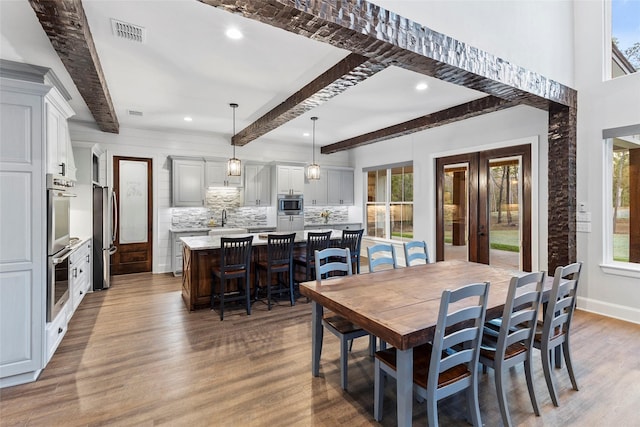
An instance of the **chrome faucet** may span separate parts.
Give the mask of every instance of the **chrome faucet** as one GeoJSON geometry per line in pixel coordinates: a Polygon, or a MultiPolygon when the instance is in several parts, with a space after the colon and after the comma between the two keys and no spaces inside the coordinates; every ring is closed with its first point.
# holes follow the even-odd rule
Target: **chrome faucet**
{"type": "Polygon", "coordinates": [[[222,215],[221,222],[221,226],[224,227],[227,221],[227,213],[225,209],[223,209],[221,215],[222,215]]]}

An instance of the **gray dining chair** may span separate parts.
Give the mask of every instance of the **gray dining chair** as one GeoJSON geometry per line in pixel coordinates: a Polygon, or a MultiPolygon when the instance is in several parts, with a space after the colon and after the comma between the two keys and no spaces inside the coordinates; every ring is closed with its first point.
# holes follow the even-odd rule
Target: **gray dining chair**
{"type": "Polygon", "coordinates": [[[405,242],[403,243],[405,258],[405,263],[407,267],[414,265],[420,264],[429,263],[428,249],[425,241],[411,241],[409,242],[405,242]]]}
{"type": "MultiPolygon", "coordinates": [[[[369,336],[369,347],[370,357],[374,354],[376,341],[375,336],[371,335],[363,329],[337,314],[329,312],[324,314],[322,321],[323,327],[340,339],[340,346],[341,386],[345,391],[347,389],[348,367],[347,359],[349,344],[353,339],[365,336],[369,336]]],[[[352,275],[352,269],[351,256],[349,248],[329,248],[315,252],[316,281],[325,281],[337,275],[352,275]]]]}
{"type": "Polygon", "coordinates": [[[545,380],[554,406],[559,406],[556,389],[553,378],[551,354],[553,350],[562,352],[567,368],[573,389],[579,391],[573,367],[570,349],[570,327],[576,303],[576,294],[582,265],[581,261],[565,266],[556,267],[552,288],[549,299],[544,311],[544,319],[542,323],[538,321],[536,333],[534,339],[533,346],[541,350],[541,356],[545,380]]]}
{"type": "Polygon", "coordinates": [[[380,243],[366,248],[367,252],[369,271],[374,272],[385,266],[394,268],[398,268],[397,260],[395,250],[392,244],[380,243]]]}
{"type": "MultiPolygon", "coordinates": [[[[432,342],[413,348],[413,374],[414,392],[427,403],[427,417],[428,425],[433,427],[438,425],[437,401],[462,391],[466,393],[469,416],[474,426],[478,427],[482,425],[478,397],[478,370],[479,351],[486,311],[489,282],[466,285],[454,290],[446,290],[442,293],[438,317],[432,342]]],[[[374,374],[374,419],[381,422],[383,410],[384,380],[386,375],[396,378],[396,350],[394,347],[376,352],[374,374]]]]}
{"type": "Polygon", "coordinates": [[[485,371],[487,366],[493,368],[495,372],[495,382],[499,406],[504,426],[512,426],[510,414],[508,409],[504,378],[509,373],[509,369],[523,362],[528,390],[535,414],[540,415],[532,379],[532,347],[545,275],[542,271],[518,277],[513,277],[511,280],[502,316],[499,320],[485,325],[479,360],[485,371]],[[500,325],[497,332],[494,328],[496,324],[500,325]]]}

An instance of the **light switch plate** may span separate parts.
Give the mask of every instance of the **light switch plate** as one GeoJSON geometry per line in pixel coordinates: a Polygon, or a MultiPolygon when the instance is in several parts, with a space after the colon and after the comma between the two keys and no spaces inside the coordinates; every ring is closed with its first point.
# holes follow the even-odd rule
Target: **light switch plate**
{"type": "Polygon", "coordinates": [[[577,232],[581,232],[590,233],[591,231],[591,223],[589,222],[577,222],[576,225],[576,230],[577,232]]]}
{"type": "Polygon", "coordinates": [[[591,213],[589,212],[578,212],[576,215],[576,221],[581,222],[591,222],[591,213]]]}

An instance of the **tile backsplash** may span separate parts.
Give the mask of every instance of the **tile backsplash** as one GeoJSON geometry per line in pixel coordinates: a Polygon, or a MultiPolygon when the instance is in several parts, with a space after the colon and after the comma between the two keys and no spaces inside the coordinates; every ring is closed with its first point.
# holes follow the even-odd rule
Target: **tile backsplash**
{"type": "MultiPolygon", "coordinates": [[[[268,227],[268,209],[276,209],[267,207],[241,207],[241,191],[237,189],[207,189],[206,198],[206,207],[188,208],[171,208],[171,225],[177,227],[196,227],[209,226],[210,220],[214,221],[216,226],[221,226],[222,211],[227,210],[227,227],[268,227]]],[[[328,223],[344,223],[349,221],[348,206],[327,206],[323,207],[313,206],[305,206],[304,214],[305,220],[305,225],[319,225],[325,223],[325,219],[321,216],[321,212],[326,211],[330,212],[328,223]]]]}

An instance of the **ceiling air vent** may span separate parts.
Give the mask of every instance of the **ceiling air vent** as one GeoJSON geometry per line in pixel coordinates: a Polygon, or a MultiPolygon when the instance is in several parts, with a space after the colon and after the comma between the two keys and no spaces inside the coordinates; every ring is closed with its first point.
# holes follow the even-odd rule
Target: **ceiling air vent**
{"type": "Polygon", "coordinates": [[[139,116],[139,117],[143,116],[143,112],[134,110],[127,110],[128,115],[133,116],[139,116]]]}
{"type": "Polygon", "coordinates": [[[146,32],[145,28],[137,25],[131,24],[117,20],[112,18],[111,20],[113,33],[116,37],[140,43],[145,43],[146,39],[146,32]]]}

